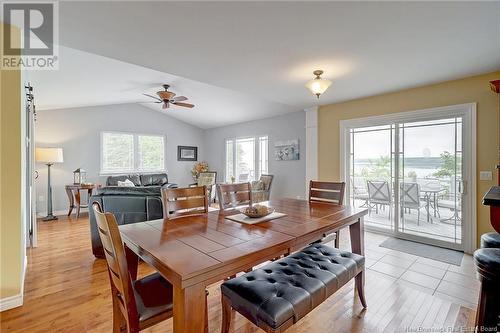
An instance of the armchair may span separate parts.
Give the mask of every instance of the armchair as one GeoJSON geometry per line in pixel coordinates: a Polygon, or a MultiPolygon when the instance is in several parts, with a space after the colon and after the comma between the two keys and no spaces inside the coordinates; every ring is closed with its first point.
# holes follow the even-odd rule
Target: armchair
{"type": "Polygon", "coordinates": [[[258,181],[254,181],[251,183],[252,191],[252,203],[256,203],[269,200],[270,196],[270,192],[273,179],[274,175],[265,175],[263,174],[258,181]]]}

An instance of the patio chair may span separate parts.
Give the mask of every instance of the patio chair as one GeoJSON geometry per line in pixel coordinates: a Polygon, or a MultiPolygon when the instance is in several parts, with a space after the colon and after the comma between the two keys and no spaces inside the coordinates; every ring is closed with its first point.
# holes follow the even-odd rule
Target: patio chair
{"type": "Polygon", "coordinates": [[[411,214],[411,209],[417,209],[417,225],[419,225],[420,217],[420,208],[427,208],[425,201],[421,200],[420,191],[420,185],[417,183],[408,182],[408,183],[405,182],[400,184],[400,187],[401,215],[402,218],[407,208],[411,214]]]}
{"type": "Polygon", "coordinates": [[[368,191],[367,191],[365,178],[361,177],[354,177],[353,180],[353,199],[356,200],[360,200],[364,202],[360,207],[369,207],[368,203],[369,199],[368,191]]]}
{"type": "Polygon", "coordinates": [[[367,185],[369,201],[369,209],[370,213],[374,207],[378,215],[379,206],[389,206],[389,219],[391,216],[391,212],[392,196],[388,181],[367,181],[367,185]]]}

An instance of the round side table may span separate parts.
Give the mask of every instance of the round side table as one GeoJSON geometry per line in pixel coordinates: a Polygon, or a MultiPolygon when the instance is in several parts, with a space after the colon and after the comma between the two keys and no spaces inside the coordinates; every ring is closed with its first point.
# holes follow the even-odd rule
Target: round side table
{"type": "Polygon", "coordinates": [[[88,199],[92,194],[93,190],[101,186],[98,184],[73,184],[69,185],[66,185],[65,188],[69,201],[69,210],[67,215],[70,216],[74,208],[76,208],[76,218],[79,218],[80,210],[82,208],[88,208],[89,206],[88,202],[86,203],[81,203],[80,191],[83,190],[87,191],[88,199]]]}

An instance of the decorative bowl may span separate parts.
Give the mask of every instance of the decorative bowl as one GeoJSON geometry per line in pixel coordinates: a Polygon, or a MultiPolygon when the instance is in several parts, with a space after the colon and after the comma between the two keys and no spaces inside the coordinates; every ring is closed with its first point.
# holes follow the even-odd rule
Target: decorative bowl
{"type": "Polygon", "coordinates": [[[274,208],[270,208],[266,206],[260,205],[255,205],[251,207],[246,207],[242,209],[240,209],[240,212],[248,217],[253,218],[258,218],[266,216],[274,212],[274,208]]]}

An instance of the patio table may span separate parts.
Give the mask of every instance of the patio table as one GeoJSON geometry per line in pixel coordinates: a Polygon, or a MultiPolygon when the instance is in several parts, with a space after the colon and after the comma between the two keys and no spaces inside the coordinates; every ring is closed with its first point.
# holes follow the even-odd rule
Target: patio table
{"type": "Polygon", "coordinates": [[[424,197],[426,201],[427,218],[427,222],[431,221],[432,224],[432,221],[430,215],[430,209],[432,206],[433,212],[433,216],[436,217],[440,217],[439,212],[437,206],[437,195],[442,192],[446,190],[444,187],[432,187],[422,186],[420,189],[421,192],[424,192],[424,197]],[[432,199],[432,205],[431,202],[431,197],[432,199]]]}

